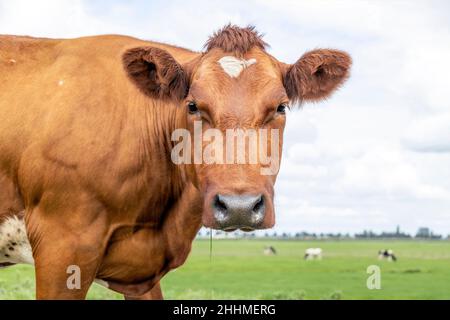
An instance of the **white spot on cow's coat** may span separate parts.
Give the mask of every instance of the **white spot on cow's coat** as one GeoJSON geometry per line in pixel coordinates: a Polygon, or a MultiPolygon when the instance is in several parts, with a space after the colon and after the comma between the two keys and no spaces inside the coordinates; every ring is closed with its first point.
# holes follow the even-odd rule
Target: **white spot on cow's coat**
{"type": "Polygon", "coordinates": [[[10,58],[9,63],[14,64],[18,63],[17,62],[15,59],[11,59],[10,58]]]}
{"type": "Polygon", "coordinates": [[[225,56],[218,60],[218,61],[221,66],[223,69],[229,76],[234,78],[239,76],[242,71],[246,68],[256,63],[258,61],[255,59],[251,59],[247,60],[243,59],[239,59],[235,57],[231,56],[225,56]]]}
{"type": "Polygon", "coordinates": [[[96,279],[94,280],[95,282],[96,283],[106,288],[109,288],[109,286],[108,282],[100,279],[96,279]]]}
{"type": "Polygon", "coordinates": [[[59,80],[58,84],[59,86],[63,86],[65,82],[63,81],[65,80],[59,80]]]}
{"type": "Polygon", "coordinates": [[[24,221],[15,216],[10,218],[9,218],[0,224],[0,263],[12,263],[17,264],[21,263],[30,264],[34,264],[34,260],[32,254],[32,250],[27,235],[24,221]]]}

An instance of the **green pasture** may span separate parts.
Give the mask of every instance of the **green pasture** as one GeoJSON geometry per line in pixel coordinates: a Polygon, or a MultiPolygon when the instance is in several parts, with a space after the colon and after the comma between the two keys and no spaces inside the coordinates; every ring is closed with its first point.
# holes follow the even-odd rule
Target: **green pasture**
{"type": "MultiPolygon", "coordinates": [[[[167,275],[162,282],[165,299],[450,299],[450,241],[318,241],[253,240],[213,240],[212,260],[210,260],[209,240],[198,240],[194,242],[192,253],[185,265],[167,275]],[[366,283],[368,279],[367,268],[372,265],[380,266],[381,273],[381,290],[368,290],[366,283]],[[324,260],[308,261],[303,260],[304,250],[310,247],[319,247],[323,249],[324,260]],[[398,262],[378,261],[377,256],[378,249],[392,248],[398,257],[398,262]],[[273,245],[279,253],[275,256],[265,256],[262,251],[266,245],[273,245]]],[[[0,299],[34,299],[34,275],[33,268],[28,266],[17,266],[0,270],[0,299]]],[[[121,296],[94,284],[89,294],[89,299],[122,299],[121,296]]]]}

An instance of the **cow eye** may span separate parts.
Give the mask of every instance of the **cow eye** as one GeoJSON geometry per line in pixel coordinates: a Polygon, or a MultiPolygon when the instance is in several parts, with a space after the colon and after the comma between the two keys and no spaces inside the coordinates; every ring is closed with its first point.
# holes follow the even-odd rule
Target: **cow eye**
{"type": "Polygon", "coordinates": [[[286,113],[286,109],[289,107],[285,104],[280,104],[277,108],[277,113],[284,114],[286,113]]]}
{"type": "Polygon", "coordinates": [[[188,110],[190,114],[194,114],[198,112],[199,110],[196,103],[194,102],[189,102],[188,105],[188,110]]]}

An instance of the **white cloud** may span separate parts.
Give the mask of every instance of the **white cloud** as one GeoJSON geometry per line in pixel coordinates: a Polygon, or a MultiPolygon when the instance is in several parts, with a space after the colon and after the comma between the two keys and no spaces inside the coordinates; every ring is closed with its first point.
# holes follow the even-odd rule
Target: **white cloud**
{"type": "Polygon", "coordinates": [[[405,145],[413,150],[425,152],[450,152],[450,112],[446,113],[439,113],[429,116],[425,115],[421,118],[416,119],[407,129],[404,136],[404,141],[405,145]]]}
{"type": "Polygon", "coordinates": [[[444,189],[434,186],[427,185],[421,182],[418,176],[417,169],[405,159],[400,149],[390,146],[379,146],[371,149],[361,157],[350,159],[345,163],[344,175],[340,181],[340,185],[348,192],[362,195],[367,194],[380,194],[387,197],[399,197],[401,201],[408,197],[420,198],[443,199],[450,199],[450,193],[444,189]]]}
{"type": "Polygon", "coordinates": [[[74,37],[84,35],[94,34],[107,28],[108,23],[105,23],[88,14],[86,8],[84,1],[80,0],[65,1],[51,0],[34,1],[18,0],[13,2],[2,0],[0,3],[0,32],[5,34],[28,35],[48,37],[74,37]]]}

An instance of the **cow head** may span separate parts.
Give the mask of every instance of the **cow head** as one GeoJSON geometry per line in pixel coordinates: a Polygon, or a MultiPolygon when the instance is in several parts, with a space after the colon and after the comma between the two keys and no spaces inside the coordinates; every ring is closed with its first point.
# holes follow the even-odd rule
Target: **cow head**
{"type": "Polygon", "coordinates": [[[287,64],[280,62],[266,52],[266,44],[258,33],[251,27],[244,28],[228,25],[208,39],[204,52],[187,62],[180,63],[165,50],[153,47],[137,48],[127,51],[124,56],[125,67],[132,81],[146,94],[153,98],[170,99],[178,104],[183,111],[183,132],[188,133],[189,137],[184,137],[184,142],[194,146],[192,152],[182,151],[179,155],[190,162],[191,179],[204,196],[203,222],[205,226],[229,231],[240,229],[245,231],[273,227],[275,220],[273,200],[274,194],[273,189],[279,167],[287,109],[300,102],[318,101],[327,97],[344,82],[348,75],[351,62],[350,56],[339,50],[319,49],[305,53],[295,64],[287,64]]]}

